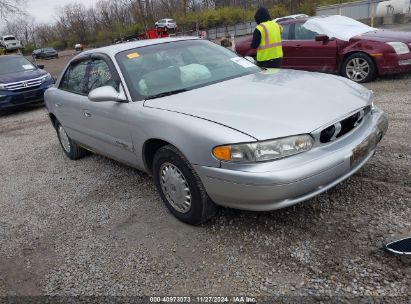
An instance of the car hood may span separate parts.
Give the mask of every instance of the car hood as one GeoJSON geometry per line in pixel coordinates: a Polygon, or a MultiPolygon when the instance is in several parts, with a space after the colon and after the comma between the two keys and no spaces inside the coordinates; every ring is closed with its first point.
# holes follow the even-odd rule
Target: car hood
{"type": "Polygon", "coordinates": [[[410,43],[411,41],[411,33],[409,32],[394,31],[386,30],[378,30],[376,31],[368,32],[356,37],[357,38],[365,38],[371,40],[386,42],[401,42],[410,43]]]}
{"type": "Polygon", "coordinates": [[[372,92],[362,86],[342,77],[318,73],[283,69],[279,70],[273,69],[226,81],[174,95],[145,101],[144,106],[182,113],[215,122],[234,129],[261,140],[299,134],[309,133],[371,103],[372,92]]]}
{"type": "Polygon", "coordinates": [[[9,83],[21,81],[28,80],[40,77],[47,74],[47,72],[43,70],[39,69],[34,69],[36,70],[30,70],[13,73],[10,73],[2,75],[0,73],[0,83],[6,84],[9,83]]]}

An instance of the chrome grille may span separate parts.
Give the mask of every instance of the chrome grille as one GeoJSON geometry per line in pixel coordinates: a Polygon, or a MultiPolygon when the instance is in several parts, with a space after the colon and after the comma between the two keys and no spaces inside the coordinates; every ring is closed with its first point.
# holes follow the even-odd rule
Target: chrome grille
{"type": "Polygon", "coordinates": [[[8,83],[4,85],[7,90],[15,91],[28,89],[39,86],[41,85],[43,76],[38,78],[27,80],[17,82],[9,83],[8,83]]]}
{"type": "Polygon", "coordinates": [[[348,133],[354,129],[362,122],[364,118],[371,110],[371,106],[367,106],[353,114],[327,127],[321,131],[319,139],[321,143],[327,143],[332,141],[348,133]]]}

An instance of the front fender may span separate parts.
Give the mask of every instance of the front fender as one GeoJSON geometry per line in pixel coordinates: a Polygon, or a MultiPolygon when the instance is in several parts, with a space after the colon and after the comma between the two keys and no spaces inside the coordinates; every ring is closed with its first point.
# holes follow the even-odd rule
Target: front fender
{"type": "Polygon", "coordinates": [[[200,118],[180,113],[154,108],[142,107],[142,111],[135,113],[137,117],[130,120],[130,127],[133,144],[139,161],[144,168],[143,153],[144,144],[151,139],[158,139],[169,143],[179,149],[189,162],[194,165],[198,165],[214,167],[220,167],[220,161],[214,158],[211,153],[212,149],[218,145],[241,142],[246,142],[255,141],[254,138],[231,128],[200,118]]]}

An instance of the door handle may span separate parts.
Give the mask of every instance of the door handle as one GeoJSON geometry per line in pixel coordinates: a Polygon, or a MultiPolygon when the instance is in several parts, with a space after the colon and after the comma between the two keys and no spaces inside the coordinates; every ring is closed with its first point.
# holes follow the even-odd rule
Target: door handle
{"type": "Polygon", "coordinates": [[[61,104],[60,103],[56,103],[55,106],[57,108],[61,107],[61,104]]]}
{"type": "Polygon", "coordinates": [[[83,111],[85,117],[90,117],[93,115],[91,113],[87,111],[83,111]]]}

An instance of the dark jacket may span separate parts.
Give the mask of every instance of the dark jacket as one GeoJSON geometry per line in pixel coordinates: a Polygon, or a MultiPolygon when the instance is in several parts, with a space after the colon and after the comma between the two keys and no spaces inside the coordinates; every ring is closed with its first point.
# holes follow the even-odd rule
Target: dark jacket
{"type": "MultiPolygon", "coordinates": [[[[265,7],[260,7],[256,12],[254,17],[257,24],[261,24],[260,23],[272,20],[272,19],[267,8],[265,7]]],[[[258,48],[261,40],[261,34],[259,30],[255,29],[255,31],[253,33],[253,38],[251,44],[251,48],[256,49],[258,48]]]]}

